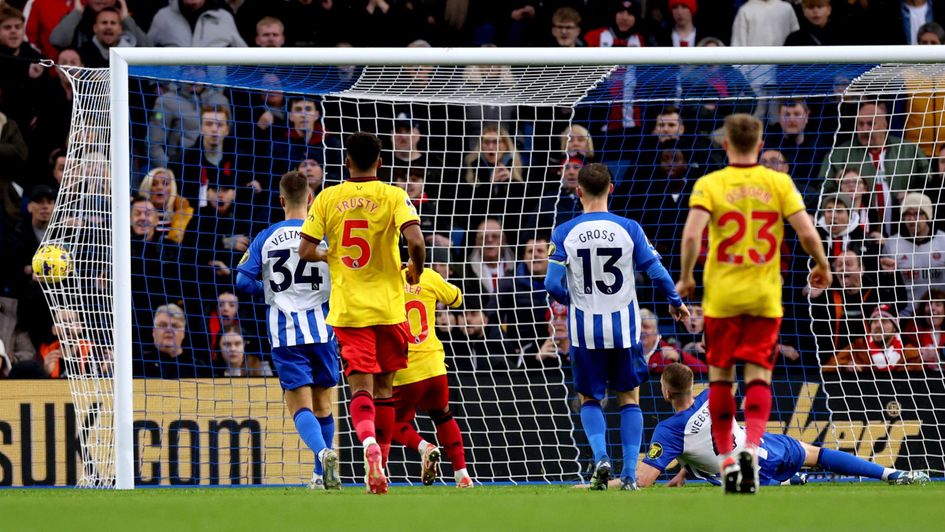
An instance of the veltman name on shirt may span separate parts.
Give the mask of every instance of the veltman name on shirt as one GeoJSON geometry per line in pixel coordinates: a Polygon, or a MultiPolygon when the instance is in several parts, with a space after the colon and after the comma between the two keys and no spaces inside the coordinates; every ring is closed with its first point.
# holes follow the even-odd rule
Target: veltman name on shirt
{"type": "Polygon", "coordinates": [[[578,233],[578,238],[580,242],[585,243],[591,240],[601,240],[609,242],[613,242],[615,237],[615,232],[601,229],[594,229],[578,233]]]}
{"type": "Polygon", "coordinates": [[[734,203],[741,199],[748,198],[753,198],[766,203],[770,203],[772,195],[768,190],[757,186],[741,186],[726,192],[726,200],[730,203],[734,203]]]}
{"type": "Polygon", "coordinates": [[[355,197],[339,202],[336,206],[336,210],[340,213],[353,209],[366,208],[369,213],[373,213],[378,209],[379,205],[371,199],[362,197],[355,197]]]}
{"type": "Polygon", "coordinates": [[[289,230],[277,234],[270,240],[270,244],[274,246],[284,242],[292,241],[296,241],[300,239],[301,230],[289,230]]]}

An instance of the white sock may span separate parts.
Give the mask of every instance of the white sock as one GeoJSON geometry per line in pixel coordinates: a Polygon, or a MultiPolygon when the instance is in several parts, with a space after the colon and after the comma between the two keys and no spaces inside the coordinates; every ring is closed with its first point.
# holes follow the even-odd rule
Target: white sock
{"type": "Polygon", "coordinates": [[[457,482],[464,478],[469,477],[469,475],[466,468],[462,468],[455,471],[454,476],[454,478],[457,482]]]}
{"type": "Polygon", "coordinates": [[[886,481],[889,480],[889,476],[893,474],[898,472],[898,470],[889,468],[884,468],[882,476],[882,480],[886,481]]]}
{"type": "Polygon", "coordinates": [[[418,452],[422,455],[431,444],[425,440],[421,440],[421,441],[418,445],[418,452]]]}
{"type": "Polygon", "coordinates": [[[373,437],[368,437],[362,442],[365,449],[371,445],[377,443],[375,438],[373,437]]]}

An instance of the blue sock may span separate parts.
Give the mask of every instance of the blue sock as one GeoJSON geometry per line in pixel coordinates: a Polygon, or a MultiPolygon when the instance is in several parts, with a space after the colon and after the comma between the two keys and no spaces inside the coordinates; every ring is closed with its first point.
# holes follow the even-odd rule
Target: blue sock
{"type": "Polygon", "coordinates": [[[823,448],[819,453],[818,465],[830,472],[847,475],[864,477],[882,480],[893,480],[902,473],[899,471],[881,466],[845,452],[823,448]]]}
{"type": "Polygon", "coordinates": [[[319,452],[326,447],[319,424],[315,416],[311,410],[307,408],[302,408],[296,412],[293,418],[298,432],[301,438],[312,451],[315,455],[315,460],[316,468],[320,468],[318,457],[319,452]]]}
{"type": "Polygon", "coordinates": [[[631,482],[636,482],[635,472],[643,436],[643,416],[639,405],[633,404],[627,404],[620,409],[620,421],[621,441],[623,453],[623,466],[620,479],[631,482]]]}
{"type": "MultiPolygon", "coordinates": [[[[327,447],[331,448],[333,441],[335,429],[334,417],[330,414],[325,417],[316,417],[317,420],[321,428],[321,433],[324,441],[327,447]]],[[[319,475],[323,474],[322,467],[320,461],[316,460],[315,471],[319,475]]]]}
{"type": "Polygon", "coordinates": [[[595,401],[584,402],[580,410],[580,415],[583,427],[593,453],[595,463],[604,460],[609,460],[606,447],[606,424],[603,412],[599,403],[595,401]]]}

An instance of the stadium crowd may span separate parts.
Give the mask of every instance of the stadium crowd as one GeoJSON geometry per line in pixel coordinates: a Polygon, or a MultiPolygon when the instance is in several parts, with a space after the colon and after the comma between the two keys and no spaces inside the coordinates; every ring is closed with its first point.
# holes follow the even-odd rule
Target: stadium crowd
{"type": "MultiPolygon", "coordinates": [[[[227,89],[196,83],[158,83],[134,79],[132,110],[133,168],[131,211],[136,377],[269,376],[263,305],[234,291],[235,268],[256,232],[280,218],[277,178],[291,169],[305,174],[314,193],[340,179],[342,132],[373,128],[386,142],[384,177],[405,188],[421,216],[433,268],[463,286],[465,309],[438,312],[435,323],[455,368],[472,371],[557,366],[568,356],[567,307],[549,303],[543,286],[551,226],[580,212],[575,190],[577,172],[590,161],[608,164],[617,183],[611,210],[640,221],[673,276],[678,272],[678,241],[694,179],[725,164],[717,130],[726,114],[746,110],[767,121],[762,164],[790,174],[814,211],[836,273],[835,287],[821,292],[806,289],[806,267],[788,243],[782,251],[786,308],[781,354],[787,364],[841,371],[940,371],[945,332],[945,235],[937,222],[945,175],[943,95],[925,92],[894,100],[763,99],[777,93],[778,73],[715,66],[678,68],[674,76],[682,90],[711,95],[702,100],[674,99],[639,106],[607,105],[546,112],[519,107],[365,104],[269,91],[227,89]],[[810,311],[817,334],[809,333],[810,311]]],[[[945,0],[716,0],[480,0],[0,0],[0,240],[7,253],[0,275],[0,377],[64,377],[63,349],[89,350],[82,313],[64,310],[56,328],[30,262],[49,224],[65,166],[74,94],[64,75],[37,62],[44,57],[67,66],[106,67],[111,46],[563,46],[748,46],[945,43],[945,0]]],[[[700,307],[688,324],[672,325],[652,290],[641,290],[643,339],[652,372],[678,360],[700,373],[706,371],[700,307]]],[[[462,77],[468,84],[500,83],[514,74],[508,67],[468,67],[462,77]]],[[[85,152],[76,171],[108,177],[106,154],[85,152]]],[[[339,68],[325,73],[342,82],[356,79],[357,69],[339,68]]],[[[438,73],[416,66],[410,76],[426,84],[438,73]]],[[[280,80],[274,71],[263,79],[275,88],[280,80]]],[[[206,70],[194,68],[187,77],[199,80],[206,70]]]]}

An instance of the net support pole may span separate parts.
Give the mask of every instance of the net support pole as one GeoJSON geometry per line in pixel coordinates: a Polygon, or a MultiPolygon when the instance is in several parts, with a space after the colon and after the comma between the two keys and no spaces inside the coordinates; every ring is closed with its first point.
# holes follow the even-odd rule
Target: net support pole
{"type": "Polygon", "coordinates": [[[130,208],[128,197],[130,186],[130,151],[128,73],[128,63],[112,50],[110,54],[111,153],[112,203],[112,241],[113,281],[114,371],[115,489],[134,489],[132,338],[132,317],[131,284],[125,280],[131,279],[130,226],[130,208]]]}

